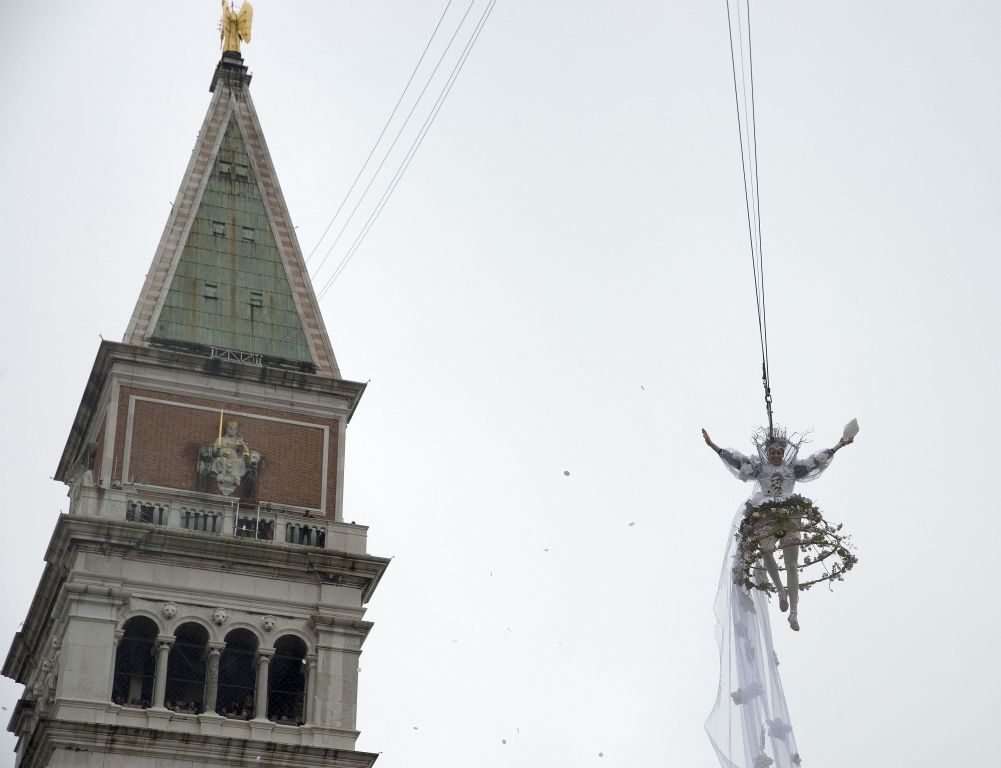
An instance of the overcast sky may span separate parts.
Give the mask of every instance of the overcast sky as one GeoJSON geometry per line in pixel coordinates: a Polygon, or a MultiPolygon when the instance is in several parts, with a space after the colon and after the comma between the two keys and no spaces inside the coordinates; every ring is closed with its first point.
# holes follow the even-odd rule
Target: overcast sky
{"type": "MultiPolygon", "coordinates": [[[[370,552],[395,558],[366,615],[376,623],[362,656],[358,749],[383,753],[378,768],[715,765],[702,723],[716,697],[718,666],[711,611],[730,517],[747,492],[700,442],[703,425],[718,443],[744,449],[764,413],[724,1],[499,0],[451,94],[385,210],[320,305],[344,377],[371,383],[348,431],[346,519],[370,525],[370,552]]],[[[805,766],[982,765],[995,762],[999,688],[996,532],[1001,220],[1000,4],[986,1],[771,2],[753,5],[758,141],[772,374],[777,420],[829,447],[852,416],[863,432],[809,491],[829,517],[853,532],[861,564],[842,585],[804,596],[797,635],[775,621],[782,676],[805,766]]],[[[65,489],[51,480],[102,336],[121,340],[209,102],[208,87],[218,56],[217,3],[9,2],[0,5],[0,216],[5,271],[0,368],[4,505],[2,646],[26,615],[65,489]]],[[[255,103],[303,249],[309,254],[362,165],[431,34],[447,0],[257,1],[252,43],[244,49],[255,103]]],[[[313,279],[322,288],[352,237],[349,232],[313,279]]],[[[0,691],[4,723],[22,690],[4,678],[0,691]]],[[[456,0],[443,25],[450,35],[469,3],[456,0]]]]}

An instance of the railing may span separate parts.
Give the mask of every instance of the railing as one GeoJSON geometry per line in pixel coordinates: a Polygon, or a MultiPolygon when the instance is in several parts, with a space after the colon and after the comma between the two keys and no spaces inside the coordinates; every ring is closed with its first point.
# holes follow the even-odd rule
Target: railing
{"type": "Polygon", "coordinates": [[[126,489],[125,520],[169,527],[178,527],[198,532],[265,541],[275,541],[304,546],[325,548],[328,540],[328,522],[319,510],[262,502],[252,505],[242,504],[237,500],[220,497],[204,499],[180,499],[163,489],[138,486],[134,492],[126,489]]]}
{"type": "Polygon", "coordinates": [[[239,499],[213,494],[136,483],[125,487],[108,489],[80,484],[72,489],[69,515],[131,521],[161,527],[181,528],[201,534],[251,539],[264,542],[317,548],[363,554],[367,551],[367,526],[327,519],[319,510],[267,502],[241,503],[239,499]]]}

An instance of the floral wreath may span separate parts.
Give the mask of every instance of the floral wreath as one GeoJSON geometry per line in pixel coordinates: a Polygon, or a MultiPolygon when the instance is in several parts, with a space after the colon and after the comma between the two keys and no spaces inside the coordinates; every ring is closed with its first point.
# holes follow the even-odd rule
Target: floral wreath
{"type": "MultiPolygon", "coordinates": [[[[761,561],[764,554],[773,553],[783,548],[782,540],[790,534],[795,534],[802,552],[807,553],[797,565],[797,570],[804,575],[799,585],[799,590],[807,590],[816,583],[843,581],[844,575],[858,563],[858,557],[854,554],[850,535],[841,535],[842,524],[833,525],[824,520],[820,510],[811,500],[797,494],[785,499],[756,505],[748,504],[736,533],[737,548],[732,569],[733,582],[749,590],[753,588],[768,592],[776,591],[761,561]]],[[[778,565],[780,571],[787,569],[786,564],[778,565]]]]}

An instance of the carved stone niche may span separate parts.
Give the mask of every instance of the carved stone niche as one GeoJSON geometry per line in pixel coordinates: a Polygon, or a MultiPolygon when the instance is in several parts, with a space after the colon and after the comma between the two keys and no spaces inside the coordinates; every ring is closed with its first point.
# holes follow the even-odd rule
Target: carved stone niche
{"type": "Polygon", "coordinates": [[[256,494],[256,482],[261,463],[261,456],[259,452],[251,451],[239,432],[239,425],[237,421],[231,420],[225,424],[225,432],[221,429],[218,437],[214,442],[201,444],[197,449],[196,468],[198,490],[211,492],[213,483],[220,494],[230,497],[237,488],[242,486],[241,498],[253,498],[256,494]]]}

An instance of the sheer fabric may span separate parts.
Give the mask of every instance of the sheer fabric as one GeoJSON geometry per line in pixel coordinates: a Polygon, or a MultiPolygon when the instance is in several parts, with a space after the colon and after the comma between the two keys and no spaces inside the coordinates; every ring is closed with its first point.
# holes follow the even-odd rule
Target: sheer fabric
{"type": "MultiPolygon", "coordinates": [[[[773,647],[766,592],[758,589],[749,590],[733,582],[732,568],[737,550],[737,531],[748,506],[780,500],[795,493],[795,483],[815,480],[829,465],[834,453],[829,450],[820,451],[803,460],[798,460],[798,445],[789,443],[780,466],[771,465],[764,454],[765,446],[759,447],[757,457],[749,457],[727,448],[719,454],[726,468],[740,480],[757,484],[753,494],[737,511],[730,526],[715,604],[716,636],[720,651],[720,683],[715,704],[704,726],[723,768],[797,768],[801,764],[789,713],[778,670],[779,663],[773,647]]],[[[767,577],[762,567],[757,571],[763,584],[767,577]]]]}

